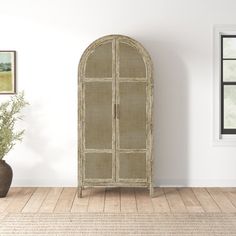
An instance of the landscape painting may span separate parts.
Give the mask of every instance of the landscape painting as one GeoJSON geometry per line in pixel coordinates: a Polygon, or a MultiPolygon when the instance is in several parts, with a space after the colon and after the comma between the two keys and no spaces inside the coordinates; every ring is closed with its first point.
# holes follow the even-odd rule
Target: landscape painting
{"type": "Polygon", "coordinates": [[[16,58],[16,52],[14,51],[0,51],[0,94],[14,94],[16,91],[16,64],[15,66],[16,58]]]}

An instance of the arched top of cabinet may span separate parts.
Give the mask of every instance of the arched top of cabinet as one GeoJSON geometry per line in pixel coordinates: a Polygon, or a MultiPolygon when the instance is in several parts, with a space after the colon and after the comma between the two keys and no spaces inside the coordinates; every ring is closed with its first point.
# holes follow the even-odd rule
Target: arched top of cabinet
{"type": "Polygon", "coordinates": [[[109,35],[100,38],[96,40],[91,44],[87,48],[84,52],[81,58],[79,65],[79,79],[81,80],[85,78],[89,79],[92,78],[100,78],[104,79],[115,78],[121,78],[145,79],[151,82],[152,80],[152,64],[151,59],[148,53],[144,47],[137,41],[127,36],[121,35],[109,35]]]}

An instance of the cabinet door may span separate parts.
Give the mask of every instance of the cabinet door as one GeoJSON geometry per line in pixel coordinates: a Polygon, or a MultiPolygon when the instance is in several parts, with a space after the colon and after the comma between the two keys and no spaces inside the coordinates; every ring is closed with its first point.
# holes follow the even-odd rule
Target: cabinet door
{"type": "Polygon", "coordinates": [[[124,183],[125,186],[132,185],[145,186],[152,181],[151,177],[152,149],[152,89],[153,84],[152,77],[151,60],[145,49],[136,41],[126,36],[118,35],[110,35],[101,38],[92,43],[84,52],[79,65],[79,124],[78,128],[79,138],[79,180],[82,185],[109,185],[120,186],[124,183]]]}
{"type": "Polygon", "coordinates": [[[135,180],[136,181],[146,181],[146,135],[146,102],[147,98],[146,89],[147,85],[146,74],[146,68],[142,56],[135,47],[124,42],[119,42],[117,55],[118,59],[117,72],[117,100],[118,106],[117,129],[117,164],[118,168],[117,175],[118,180],[127,182],[135,180]]]}
{"type": "Polygon", "coordinates": [[[113,65],[113,55],[112,50],[113,44],[111,40],[92,49],[87,59],[84,73],[83,86],[83,132],[83,175],[83,180],[91,182],[110,182],[114,181],[115,177],[114,165],[115,161],[115,148],[114,144],[115,126],[113,113],[115,96],[114,87],[114,82],[112,69],[113,65]]]}

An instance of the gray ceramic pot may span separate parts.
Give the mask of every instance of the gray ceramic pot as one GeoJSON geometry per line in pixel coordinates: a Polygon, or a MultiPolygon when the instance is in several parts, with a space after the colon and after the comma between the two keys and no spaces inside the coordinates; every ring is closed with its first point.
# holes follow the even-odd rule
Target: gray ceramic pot
{"type": "Polygon", "coordinates": [[[12,169],[4,160],[0,160],[0,198],[6,197],[7,194],[11,185],[13,174],[12,169]]]}

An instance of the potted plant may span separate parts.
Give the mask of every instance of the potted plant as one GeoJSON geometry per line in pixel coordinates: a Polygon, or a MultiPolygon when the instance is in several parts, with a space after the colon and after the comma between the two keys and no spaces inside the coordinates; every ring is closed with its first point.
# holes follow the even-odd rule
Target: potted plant
{"type": "Polygon", "coordinates": [[[13,175],[11,167],[6,163],[3,159],[9,151],[13,148],[17,141],[21,141],[23,137],[24,131],[25,130],[15,131],[15,125],[17,121],[22,119],[22,116],[20,115],[21,111],[28,103],[24,99],[24,94],[23,92],[16,95],[12,96],[10,100],[2,103],[0,106],[0,197],[5,197],[7,194],[11,184],[13,175]]]}

